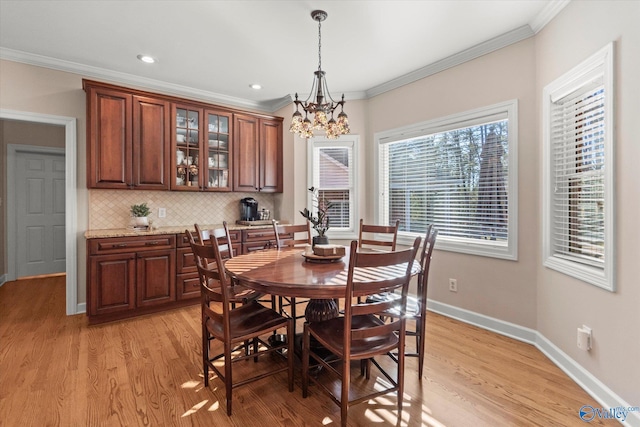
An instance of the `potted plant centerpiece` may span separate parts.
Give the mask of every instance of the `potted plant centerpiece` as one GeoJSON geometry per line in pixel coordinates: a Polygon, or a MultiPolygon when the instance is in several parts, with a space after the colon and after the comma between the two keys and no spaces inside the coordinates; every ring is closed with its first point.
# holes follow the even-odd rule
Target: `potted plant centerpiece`
{"type": "Polygon", "coordinates": [[[149,225],[148,217],[150,214],[150,209],[145,202],[141,204],[136,204],[131,206],[130,211],[134,219],[134,227],[148,227],[149,225]]]}
{"type": "Polygon", "coordinates": [[[325,199],[324,195],[320,196],[317,188],[312,187],[307,190],[312,193],[313,206],[317,211],[316,215],[306,207],[301,212],[302,216],[308,220],[312,224],[312,228],[316,231],[318,235],[313,237],[313,247],[317,244],[328,244],[328,238],[325,234],[329,227],[330,220],[328,214],[328,212],[331,207],[331,203],[325,199]]]}

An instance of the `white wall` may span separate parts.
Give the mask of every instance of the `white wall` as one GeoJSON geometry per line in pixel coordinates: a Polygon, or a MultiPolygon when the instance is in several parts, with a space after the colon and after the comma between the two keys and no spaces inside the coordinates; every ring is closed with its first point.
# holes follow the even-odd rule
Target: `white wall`
{"type": "MultiPolygon", "coordinates": [[[[640,283],[640,229],[638,218],[640,211],[640,143],[638,139],[640,135],[640,1],[573,1],[549,24],[536,37],[536,91],[539,97],[546,85],[612,41],[615,41],[615,110],[615,132],[617,204],[616,228],[617,248],[617,291],[612,293],[543,267],[538,262],[537,305],[537,330],[631,405],[640,406],[640,283]],[[594,348],[589,352],[583,352],[576,347],[576,328],[584,324],[592,328],[594,348]]],[[[537,119],[537,128],[541,128],[541,118],[537,119]]],[[[541,113],[541,106],[538,102],[537,111],[541,113]]]]}

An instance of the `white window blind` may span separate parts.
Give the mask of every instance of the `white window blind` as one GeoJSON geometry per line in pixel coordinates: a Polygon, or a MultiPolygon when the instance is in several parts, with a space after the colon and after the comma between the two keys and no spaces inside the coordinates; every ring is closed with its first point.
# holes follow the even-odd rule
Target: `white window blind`
{"type": "Polygon", "coordinates": [[[551,131],[554,190],[553,200],[555,213],[553,217],[553,241],[554,253],[577,262],[586,263],[604,269],[604,247],[605,243],[604,226],[605,188],[604,182],[605,154],[604,88],[601,77],[553,103],[551,115],[551,131]]]}
{"type": "Polygon", "coordinates": [[[613,137],[613,43],[604,48],[545,87],[543,95],[544,157],[543,192],[543,261],[545,266],[608,290],[615,290],[614,270],[615,262],[614,206],[613,137]]]}
{"type": "Polygon", "coordinates": [[[513,186],[514,162],[512,150],[515,145],[515,135],[511,134],[515,128],[515,102],[494,106],[457,116],[417,129],[403,129],[379,138],[379,151],[380,223],[387,224],[400,220],[400,235],[423,235],[430,223],[439,229],[439,248],[477,254],[515,259],[515,230],[513,206],[511,202],[517,186],[513,186]]]}

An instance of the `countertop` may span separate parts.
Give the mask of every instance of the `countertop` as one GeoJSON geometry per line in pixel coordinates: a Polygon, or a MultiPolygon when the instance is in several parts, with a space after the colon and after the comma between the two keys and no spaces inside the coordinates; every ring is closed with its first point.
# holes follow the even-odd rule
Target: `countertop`
{"type": "MultiPolygon", "coordinates": [[[[160,227],[146,231],[138,230],[132,228],[102,229],[87,230],[84,234],[85,239],[117,237],[146,236],[174,234],[182,234],[187,229],[191,231],[195,231],[194,225],[173,226],[160,227]]],[[[234,224],[228,224],[229,230],[259,229],[264,228],[272,228],[272,225],[250,226],[234,224]]],[[[199,224],[202,229],[222,228],[223,224],[199,224]]]]}

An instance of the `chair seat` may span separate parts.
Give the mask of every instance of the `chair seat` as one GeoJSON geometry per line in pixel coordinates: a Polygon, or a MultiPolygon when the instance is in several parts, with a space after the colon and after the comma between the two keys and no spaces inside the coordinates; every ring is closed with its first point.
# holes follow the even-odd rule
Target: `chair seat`
{"type": "MultiPolygon", "coordinates": [[[[245,303],[252,300],[256,299],[262,296],[263,294],[239,284],[235,284],[229,288],[233,294],[229,296],[229,301],[235,303],[245,303]]],[[[213,293],[218,294],[220,299],[214,299],[217,301],[221,301],[222,299],[220,292],[221,292],[219,281],[211,279],[209,278],[207,288],[213,293]]]]}
{"type": "MultiPolygon", "coordinates": [[[[407,295],[407,300],[406,313],[405,318],[414,318],[420,316],[420,311],[419,300],[415,297],[407,295]]],[[[368,296],[366,300],[368,304],[369,303],[377,302],[381,302],[389,300],[400,300],[401,295],[391,292],[383,292],[385,293],[376,294],[368,296]]],[[[392,317],[398,317],[400,314],[400,310],[393,308],[395,309],[387,310],[385,313],[392,317]]]]}
{"type": "MultiPolygon", "coordinates": [[[[241,340],[248,336],[252,336],[263,330],[267,331],[272,330],[279,325],[285,328],[288,320],[273,310],[253,301],[230,311],[229,315],[229,319],[231,334],[231,341],[241,340]]],[[[223,337],[223,324],[219,322],[215,322],[209,318],[206,323],[207,330],[213,335],[219,337],[223,337]]]]}
{"type": "MultiPolygon", "coordinates": [[[[344,356],[343,340],[344,324],[344,317],[340,317],[320,322],[316,322],[309,324],[309,330],[322,345],[341,358],[344,356]]],[[[369,358],[373,354],[380,354],[398,347],[398,337],[393,333],[383,335],[371,337],[361,340],[353,340],[351,343],[351,359],[358,359],[369,358]]],[[[369,315],[363,315],[352,317],[352,329],[359,329],[375,327],[384,324],[377,316],[369,315]]]]}

